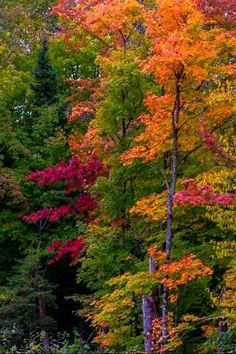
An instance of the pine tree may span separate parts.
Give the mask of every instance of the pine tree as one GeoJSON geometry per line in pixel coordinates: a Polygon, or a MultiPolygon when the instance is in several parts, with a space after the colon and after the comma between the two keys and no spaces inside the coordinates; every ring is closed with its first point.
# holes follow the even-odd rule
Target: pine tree
{"type": "Polygon", "coordinates": [[[50,63],[48,52],[48,42],[46,37],[43,37],[42,42],[42,46],[39,52],[38,59],[36,67],[34,71],[34,82],[31,86],[34,93],[34,97],[33,102],[36,106],[40,107],[44,105],[50,105],[56,101],[57,89],[57,78],[56,73],[50,63]]]}
{"type": "Polygon", "coordinates": [[[42,266],[40,259],[40,255],[36,253],[32,253],[20,262],[15,274],[9,281],[8,285],[0,289],[1,293],[0,306],[0,318],[1,316],[0,330],[3,329],[8,330],[12,335],[8,338],[12,345],[21,345],[24,338],[31,340],[33,335],[40,332],[43,347],[45,353],[50,353],[48,332],[54,325],[54,321],[47,313],[48,307],[53,304],[54,300],[53,289],[52,285],[45,279],[45,271],[42,266]]]}

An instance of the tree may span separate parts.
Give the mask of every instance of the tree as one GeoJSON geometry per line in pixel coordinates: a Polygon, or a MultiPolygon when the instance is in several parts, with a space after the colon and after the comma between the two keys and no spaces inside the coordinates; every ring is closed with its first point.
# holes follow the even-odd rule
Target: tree
{"type": "Polygon", "coordinates": [[[52,306],[54,301],[53,288],[45,278],[45,274],[46,270],[41,261],[39,255],[35,253],[31,253],[23,260],[19,264],[14,276],[9,281],[8,285],[1,288],[1,303],[0,307],[1,319],[1,328],[9,331],[9,333],[13,333],[13,336],[9,336],[8,340],[10,341],[12,346],[17,345],[21,342],[22,338],[28,338],[30,342],[34,336],[39,330],[42,334],[42,339],[44,351],[46,353],[50,353],[49,338],[49,331],[54,324],[53,319],[47,315],[47,310],[48,306],[52,306]]]}
{"type": "Polygon", "coordinates": [[[55,102],[56,98],[57,90],[57,81],[56,74],[49,61],[48,54],[48,47],[47,38],[43,36],[42,42],[42,46],[39,52],[38,58],[37,65],[34,71],[34,78],[35,82],[32,85],[32,89],[34,93],[34,97],[33,101],[35,105],[40,107],[44,105],[49,105],[55,102]]]}
{"type": "MultiPolygon", "coordinates": [[[[163,87],[164,96],[158,96],[151,94],[145,100],[150,113],[142,116],[140,120],[146,127],[146,131],[134,140],[141,143],[125,155],[123,159],[127,161],[136,158],[141,158],[147,162],[168,153],[171,157],[171,162],[164,174],[167,191],[167,215],[166,220],[167,224],[166,245],[166,263],[170,263],[173,234],[173,209],[179,165],[186,154],[188,156],[197,149],[198,134],[197,129],[199,116],[205,116],[214,130],[231,120],[234,113],[227,98],[217,105],[217,112],[213,112],[215,108],[209,100],[202,98],[205,93],[203,85],[208,82],[207,89],[209,90],[209,85],[214,79],[215,72],[223,73],[228,77],[232,71],[233,66],[228,63],[227,59],[215,67],[213,65],[221,51],[224,40],[222,36],[226,35],[235,51],[235,39],[222,31],[216,34],[214,30],[205,30],[203,26],[207,24],[207,20],[199,10],[197,2],[182,1],[181,4],[168,0],[164,1],[156,1],[157,8],[146,12],[146,20],[147,26],[146,35],[150,37],[152,44],[151,52],[143,65],[143,70],[154,75],[156,79],[163,87]],[[223,109],[222,116],[218,117],[220,109],[223,109]],[[173,22],[169,16],[174,13],[173,22]],[[186,140],[186,131],[190,132],[186,140]]],[[[162,327],[163,347],[168,343],[168,287],[164,284],[162,312],[162,327]]],[[[169,274],[165,274],[166,282],[169,274]]]]}
{"type": "MultiPolygon", "coordinates": [[[[77,197],[72,197],[72,203],[61,205],[55,208],[44,208],[29,215],[21,215],[21,219],[28,223],[35,223],[38,228],[38,243],[40,246],[41,242],[42,234],[44,230],[64,216],[76,217],[76,213],[80,213],[82,222],[88,222],[90,217],[90,212],[92,212],[96,209],[97,204],[89,190],[96,181],[99,175],[106,175],[106,171],[104,167],[94,155],[89,156],[87,161],[84,163],[80,160],[78,156],[74,155],[68,163],[62,162],[56,165],[43,170],[30,173],[27,177],[30,180],[34,181],[40,186],[45,186],[54,184],[60,182],[64,183],[64,193],[67,195],[74,195],[76,191],[78,195],[77,197]]],[[[76,260],[78,253],[84,246],[84,241],[76,239],[62,243],[59,241],[53,243],[49,249],[51,251],[57,250],[58,255],[54,258],[59,260],[63,254],[72,253],[72,260],[76,260]]]]}

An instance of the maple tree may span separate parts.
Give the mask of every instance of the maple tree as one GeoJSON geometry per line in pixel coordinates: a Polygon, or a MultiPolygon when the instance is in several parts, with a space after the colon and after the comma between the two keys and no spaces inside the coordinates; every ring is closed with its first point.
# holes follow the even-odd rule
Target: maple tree
{"type": "MultiPolygon", "coordinates": [[[[89,192],[89,188],[94,184],[98,176],[107,174],[107,172],[100,161],[93,155],[88,156],[88,160],[84,163],[80,160],[78,156],[73,155],[69,163],[61,162],[55,166],[49,167],[43,170],[30,173],[27,177],[30,180],[35,182],[40,186],[45,186],[60,182],[64,183],[64,190],[67,195],[75,192],[79,192],[79,196],[75,199],[73,204],[67,205],[61,205],[56,208],[44,208],[29,215],[22,215],[21,219],[28,223],[34,223],[39,222],[39,226],[41,231],[50,223],[57,222],[63,215],[75,215],[79,212],[85,220],[89,220],[89,212],[90,212],[96,209],[97,205],[93,197],[89,192]]],[[[63,256],[65,254],[71,253],[72,261],[75,261],[80,251],[84,248],[85,244],[83,240],[77,239],[72,240],[62,241],[55,241],[48,247],[48,251],[56,251],[56,255],[49,261],[49,264],[60,260],[63,256]]]]}
{"type": "MultiPolygon", "coordinates": [[[[157,267],[152,273],[148,272],[139,272],[136,274],[126,273],[123,275],[111,279],[107,282],[112,288],[110,293],[105,295],[99,300],[95,304],[100,311],[95,313],[92,317],[93,323],[99,327],[99,331],[98,336],[94,339],[103,347],[111,347],[123,342],[122,331],[135,331],[135,323],[133,320],[137,303],[137,298],[143,295],[148,296],[152,287],[155,286],[161,287],[164,282],[169,290],[169,300],[171,304],[177,303],[179,289],[189,282],[212,275],[212,270],[193,255],[187,255],[180,260],[171,262],[167,265],[165,262],[165,252],[159,250],[155,244],[149,247],[148,253],[153,257],[157,267]],[[167,280],[163,276],[167,272],[169,276],[167,280]],[[119,317],[119,325],[114,319],[119,317]],[[102,330],[108,327],[109,331],[102,330]],[[124,323],[121,328],[120,322],[124,323]]],[[[150,349],[156,352],[162,351],[162,344],[161,321],[159,317],[151,318],[152,326],[151,331],[147,333],[147,337],[150,338],[152,345],[150,349]]],[[[175,349],[181,344],[181,340],[176,341],[179,333],[184,329],[181,323],[178,327],[171,321],[167,324],[170,331],[170,338],[175,340],[168,345],[164,350],[171,350],[175,349]]],[[[191,315],[185,315],[185,321],[190,323],[192,319],[191,315]]],[[[172,312],[168,318],[172,320],[172,312]]],[[[139,322],[138,316],[134,319],[139,322]]],[[[137,338],[137,343],[141,339],[137,338]]]]}
{"type": "MultiPolygon", "coordinates": [[[[205,117],[214,130],[232,118],[234,113],[230,101],[226,96],[217,106],[205,96],[205,90],[201,88],[203,83],[214,81],[214,76],[217,71],[221,74],[230,75],[234,67],[226,60],[214,66],[213,64],[222,50],[223,36],[228,38],[226,47],[230,42],[234,52],[235,48],[235,39],[227,32],[211,30],[204,30],[204,25],[208,23],[208,19],[199,11],[198,2],[183,1],[177,3],[173,1],[156,1],[157,9],[146,11],[146,35],[150,37],[152,44],[149,54],[143,64],[144,72],[153,73],[157,81],[163,87],[164,95],[160,96],[149,94],[145,101],[149,113],[140,117],[140,121],[146,126],[145,131],[134,139],[138,144],[127,153],[123,155],[123,161],[129,163],[138,157],[145,161],[149,161],[162,156],[167,152],[171,154],[171,164],[168,171],[164,171],[167,191],[167,214],[166,257],[167,265],[170,260],[173,233],[172,227],[174,199],[178,203],[189,203],[203,204],[205,198],[201,198],[201,191],[204,196],[209,196],[209,203],[215,196],[215,202],[221,204],[232,202],[224,196],[217,198],[207,185],[194,193],[194,187],[188,187],[193,190],[188,194],[188,192],[176,192],[179,159],[184,155],[188,156],[198,148],[199,138],[196,131],[199,123],[199,116],[205,117]],[[173,18],[169,17],[172,12],[173,18]]],[[[168,288],[164,284],[162,316],[162,331],[163,345],[167,345],[168,339],[167,315],[168,311],[168,288]]],[[[205,134],[204,139],[209,141],[205,134]]],[[[165,274],[166,280],[169,274],[165,274]]]]}

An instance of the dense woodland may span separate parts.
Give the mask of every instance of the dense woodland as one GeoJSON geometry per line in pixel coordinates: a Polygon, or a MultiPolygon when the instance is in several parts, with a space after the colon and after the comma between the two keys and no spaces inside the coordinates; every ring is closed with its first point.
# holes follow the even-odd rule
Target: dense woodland
{"type": "Polygon", "coordinates": [[[0,4],[0,215],[0,353],[112,353],[131,352],[191,354],[236,353],[236,301],[235,180],[236,152],[236,0],[3,0],[0,4]]]}

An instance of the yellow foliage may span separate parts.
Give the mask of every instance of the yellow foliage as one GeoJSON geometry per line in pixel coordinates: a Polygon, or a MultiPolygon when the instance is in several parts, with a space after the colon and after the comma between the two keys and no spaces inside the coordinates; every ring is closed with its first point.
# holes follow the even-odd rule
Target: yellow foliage
{"type": "Polygon", "coordinates": [[[225,273],[224,278],[224,285],[221,292],[220,296],[216,296],[212,298],[215,305],[219,308],[221,315],[222,316],[227,319],[227,322],[229,326],[234,326],[236,322],[236,262],[235,260],[231,262],[229,270],[225,273]]]}
{"type": "Polygon", "coordinates": [[[142,215],[144,217],[148,220],[157,221],[163,221],[166,219],[167,207],[166,202],[167,196],[167,192],[165,191],[160,194],[153,194],[147,197],[142,199],[135,204],[131,209],[130,212],[136,214],[142,215]]]}
{"type": "Polygon", "coordinates": [[[199,321],[200,318],[196,316],[191,314],[186,314],[188,315],[184,315],[182,318],[184,321],[189,322],[194,322],[199,321]]]}
{"type": "MultiPolygon", "coordinates": [[[[209,183],[212,187],[214,191],[221,193],[236,192],[236,186],[234,182],[236,175],[235,169],[231,169],[226,167],[222,168],[216,170],[212,170],[206,173],[199,175],[197,179],[200,184],[209,183]]],[[[225,207],[215,206],[207,206],[206,211],[207,209],[206,216],[207,218],[217,224],[221,228],[227,230],[236,231],[236,222],[235,224],[236,216],[236,210],[234,205],[225,207]]]]}
{"type": "Polygon", "coordinates": [[[222,259],[226,257],[234,257],[236,254],[236,241],[224,241],[220,242],[214,242],[213,244],[213,248],[218,259],[222,259]]]}

